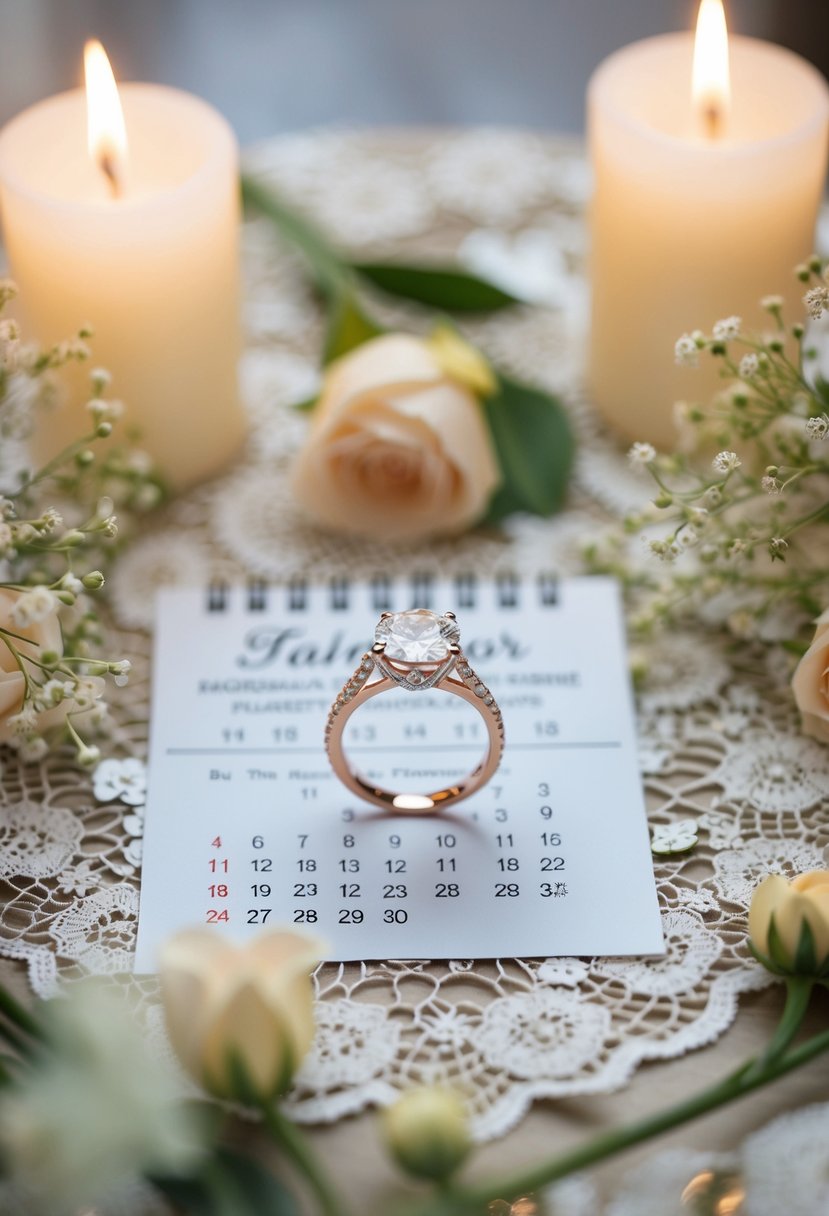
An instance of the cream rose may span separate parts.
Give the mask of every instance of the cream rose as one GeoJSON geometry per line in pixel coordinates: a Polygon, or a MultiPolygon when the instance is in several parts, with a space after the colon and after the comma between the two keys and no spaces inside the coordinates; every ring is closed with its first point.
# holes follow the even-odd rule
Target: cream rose
{"type": "Polygon", "coordinates": [[[757,952],[785,971],[797,974],[824,974],[829,963],[829,870],[813,870],[798,876],[789,883],[780,875],[771,875],[761,882],[753,895],[748,917],[749,937],[757,952]],[[805,959],[801,952],[805,925],[811,940],[813,957],[805,959]]]}
{"type": "Polygon", "coordinates": [[[286,931],[265,932],[246,945],[235,945],[207,928],[178,932],[163,946],[160,962],[160,984],[166,1021],[173,1047],[186,1070],[209,1091],[219,1097],[248,1101],[252,1095],[264,1103],[284,1092],[309,1048],[314,1036],[313,997],[310,972],[323,955],[323,945],[315,939],[286,931]]]}
{"type": "Polygon", "coordinates": [[[796,703],[800,711],[803,731],[821,741],[829,742],[829,608],[817,620],[815,633],[811,645],[798,664],[792,679],[792,688],[796,703]]]}
{"type": "MultiPolygon", "coordinates": [[[[389,540],[459,533],[482,517],[501,476],[479,401],[469,387],[470,376],[450,373],[442,339],[440,350],[426,341],[399,333],[372,339],[332,364],[314,414],[310,435],[294,467],[292,485],[298,501],[314,519],[325,526],[363,536],[389,540]]],[[[468,347],[468,356],[485,368],[487,364],[468,347]]]]}
{"type": "MultiPolygon", "coordinates": [[[[45,653],[51,652],[60,656],[63,652],[62,636],[57,613],[58,601],[53,598],[40,618],[20,624],[20,607],[32,593],[0,588],[0,628],[16,636],[8,639],[24,660],[39,659],[45,653]]],[[[9,722],[24,706],[25,679],[15,656],[0,634],[0,742],[7,743],[15,736],[9,722]]],[[[29,675],[37,677],[39,681],[43,678],[34,666],[29,665],[29,675]]],[[[27,620],[28,614],[24,614],[23,620],[27,620]]],[[[48,726],[51,722],[42,724],[48,726]]]]}

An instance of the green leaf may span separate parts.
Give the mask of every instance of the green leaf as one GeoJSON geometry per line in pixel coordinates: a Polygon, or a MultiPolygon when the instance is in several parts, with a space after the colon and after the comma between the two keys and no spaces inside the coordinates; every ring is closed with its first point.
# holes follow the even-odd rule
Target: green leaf
{"type": "Polygon", "coordinates": [[[352,269],[389,294],[413,300],[419,303],[456,312],[488,312],[511,306],[519,302],[516,298],[488,281],[449,265],[415,266],[399,263],[367,262],[353,262],[352,269]]]}
{"type": "Polygon", "coordinates": [[[318,396],[314,396],[294,403],[291,408],[298,412],[311,412],[315,407],[318,401],[318,396]]]}
{"type": "Polygon", "coordinates": [[[352,292],[343,292],[333,300],[330,315],[322,362],[327,364],[374,337],[378,336],[384,331],[362,309],[352,292]]]}
{"type": "Polygon", "coordinates": [[[502,472],[503,481],[490,503],[485,522],[495,523],[515,512],[521,511],[543,516],[551,515],[560,508],[563,502],[574,453],[574,442],[569,423],[561,403],[555,396],[500,375],[498,392],[482,403],[502,472]]]}

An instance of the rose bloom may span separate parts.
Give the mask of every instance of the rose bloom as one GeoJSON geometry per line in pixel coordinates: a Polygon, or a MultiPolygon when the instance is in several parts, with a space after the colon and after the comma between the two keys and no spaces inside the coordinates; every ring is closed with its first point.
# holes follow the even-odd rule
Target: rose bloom
{"type": "Polygon", "coordinates": [[[275,930],[261,934],[246,945],[237,945],[206,928],[181,931],[166,942],[160,956],[160,985],[166,1022],[172,1044],[183,1066],[197,1082],[218,1097],[249,1102],[254,1095],[260,1102],[268,1102],[286,1090],[294,1074],[311,1045],[314,1036],[313,995],[310,973],[325,952],[319,940],[293,932],[275,930]]]}
{"type": "Polygon", "coordinates": [[[811,645],[799,662],[792,679],[792,688],[795,700],[801,715],[803,732],[821,741],[829,742],[829,608],[817,620],[815,633],[811,645]]]}
{"type": "Polygon", "coordinates": [[[781,875],[770,875],[759,884],[753,895],[748,918],[749,936],[756,951],[791,973],[799,973],[797,954],[804,923],[809,925],[814,945],[814,962],[816,972],[821,972],[829,961],[829,870],[814,870],[800,875],[789,883],[781,875]],[[773,954],[769,940],[772,917],[776,931],[780,954],[773,954]]]}
{"type": "Polygon", "coordinates": [[[481,518],[501,477],[479,400],[463,380],[446,372],[446,359],[439,361],[428,342],[401,333],[374,338],[335,362],[328,371],[320,400],[315,408],[310,435],[293,471],[292,486],[298,501],[317,522],[333,529],[379,539],[394,540],[459,533],[481,518]]]}
{"type": "MultiPolygon", "coordinates": [[[[16,625],[12,616],[16,604],[23,593],[0,587],[0,627],[18,636],[10,640],[24,659],[39,659],[42,654],[50,651],[58,655],[63,654],[63,643],[57,611],[50,611],[44,618],[23,626],[16,625]]],[[[16,659],[0,636],[0,742],[8,742],[12,733],[7,721],[23,707],[25,680],[16,659]]],[[[51,725],[53,716],[60,707],[41,715],[39,721],[45,726],[51,725]]],[[[38,669],[29,667],[30,674],[37,675],[38,669]]],[[[64,710],[56,717],[63,717],[64,710]]]]}

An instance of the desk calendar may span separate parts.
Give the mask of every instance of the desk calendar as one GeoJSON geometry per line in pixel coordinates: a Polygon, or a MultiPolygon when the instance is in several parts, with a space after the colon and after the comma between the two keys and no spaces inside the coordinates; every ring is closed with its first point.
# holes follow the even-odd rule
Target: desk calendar
{"type": "MultiPolygon", "coordinates": [[[[242,587],[161,591],[158,603],[148,799],[136,970],[153,971],[160,942],[179,928],[208,923],[239,939],[273,926],[305,926],[328,942],[330,960],[656,954],[664,952],[638,766],[617,586],[609,579],[459,580],[242,587]],[[502,708],[506,735],[503,763],[487,786],[444,814],[420,817],[384,814],[350,794],[329,769],[322,738],[330,703],[370,642],[379,611],[414,606],[456,611],[464,650],[502,708]]],[[[355,765],[379,784],[413,792],[466,775],[483,753],[486,727],[473,708],[445,692],[393,690],[366,703],[351,718],[343,742],[355,765]]]]}

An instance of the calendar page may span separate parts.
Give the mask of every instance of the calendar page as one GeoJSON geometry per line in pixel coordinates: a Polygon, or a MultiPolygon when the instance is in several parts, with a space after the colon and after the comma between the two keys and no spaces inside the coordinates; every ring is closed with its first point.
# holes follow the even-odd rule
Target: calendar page
{"type": "MultiPolygon", "coordinates": [[[[328,942],[330,960],[658,954],[664,950],[636,751],[621,611],[616,584],[603,578],[479,581],[465,578],[437,585],[426,581],[169,590],[158,596],[149,782],[136,971],[153,971],[159,946],[169,934],[184,927],[208,923],[239,939],[271,926],[303,926],[328,942]],[[330,705],[370,644],[380,611],[416,607],[456,612],[463,651],[502,708],[506,742],[501,767],[483,789],[442,813],[418,817],[385,813],[351,795],[330,769],[322,741],[330,705]]],[[[441,690],[393,690],[369,700],[353,712],[343,736],[346,755],[372,781],[400,792],[423,792],[463,777],[479,762],[486,747],[486,723],[471,705],[441,690]]]]}

